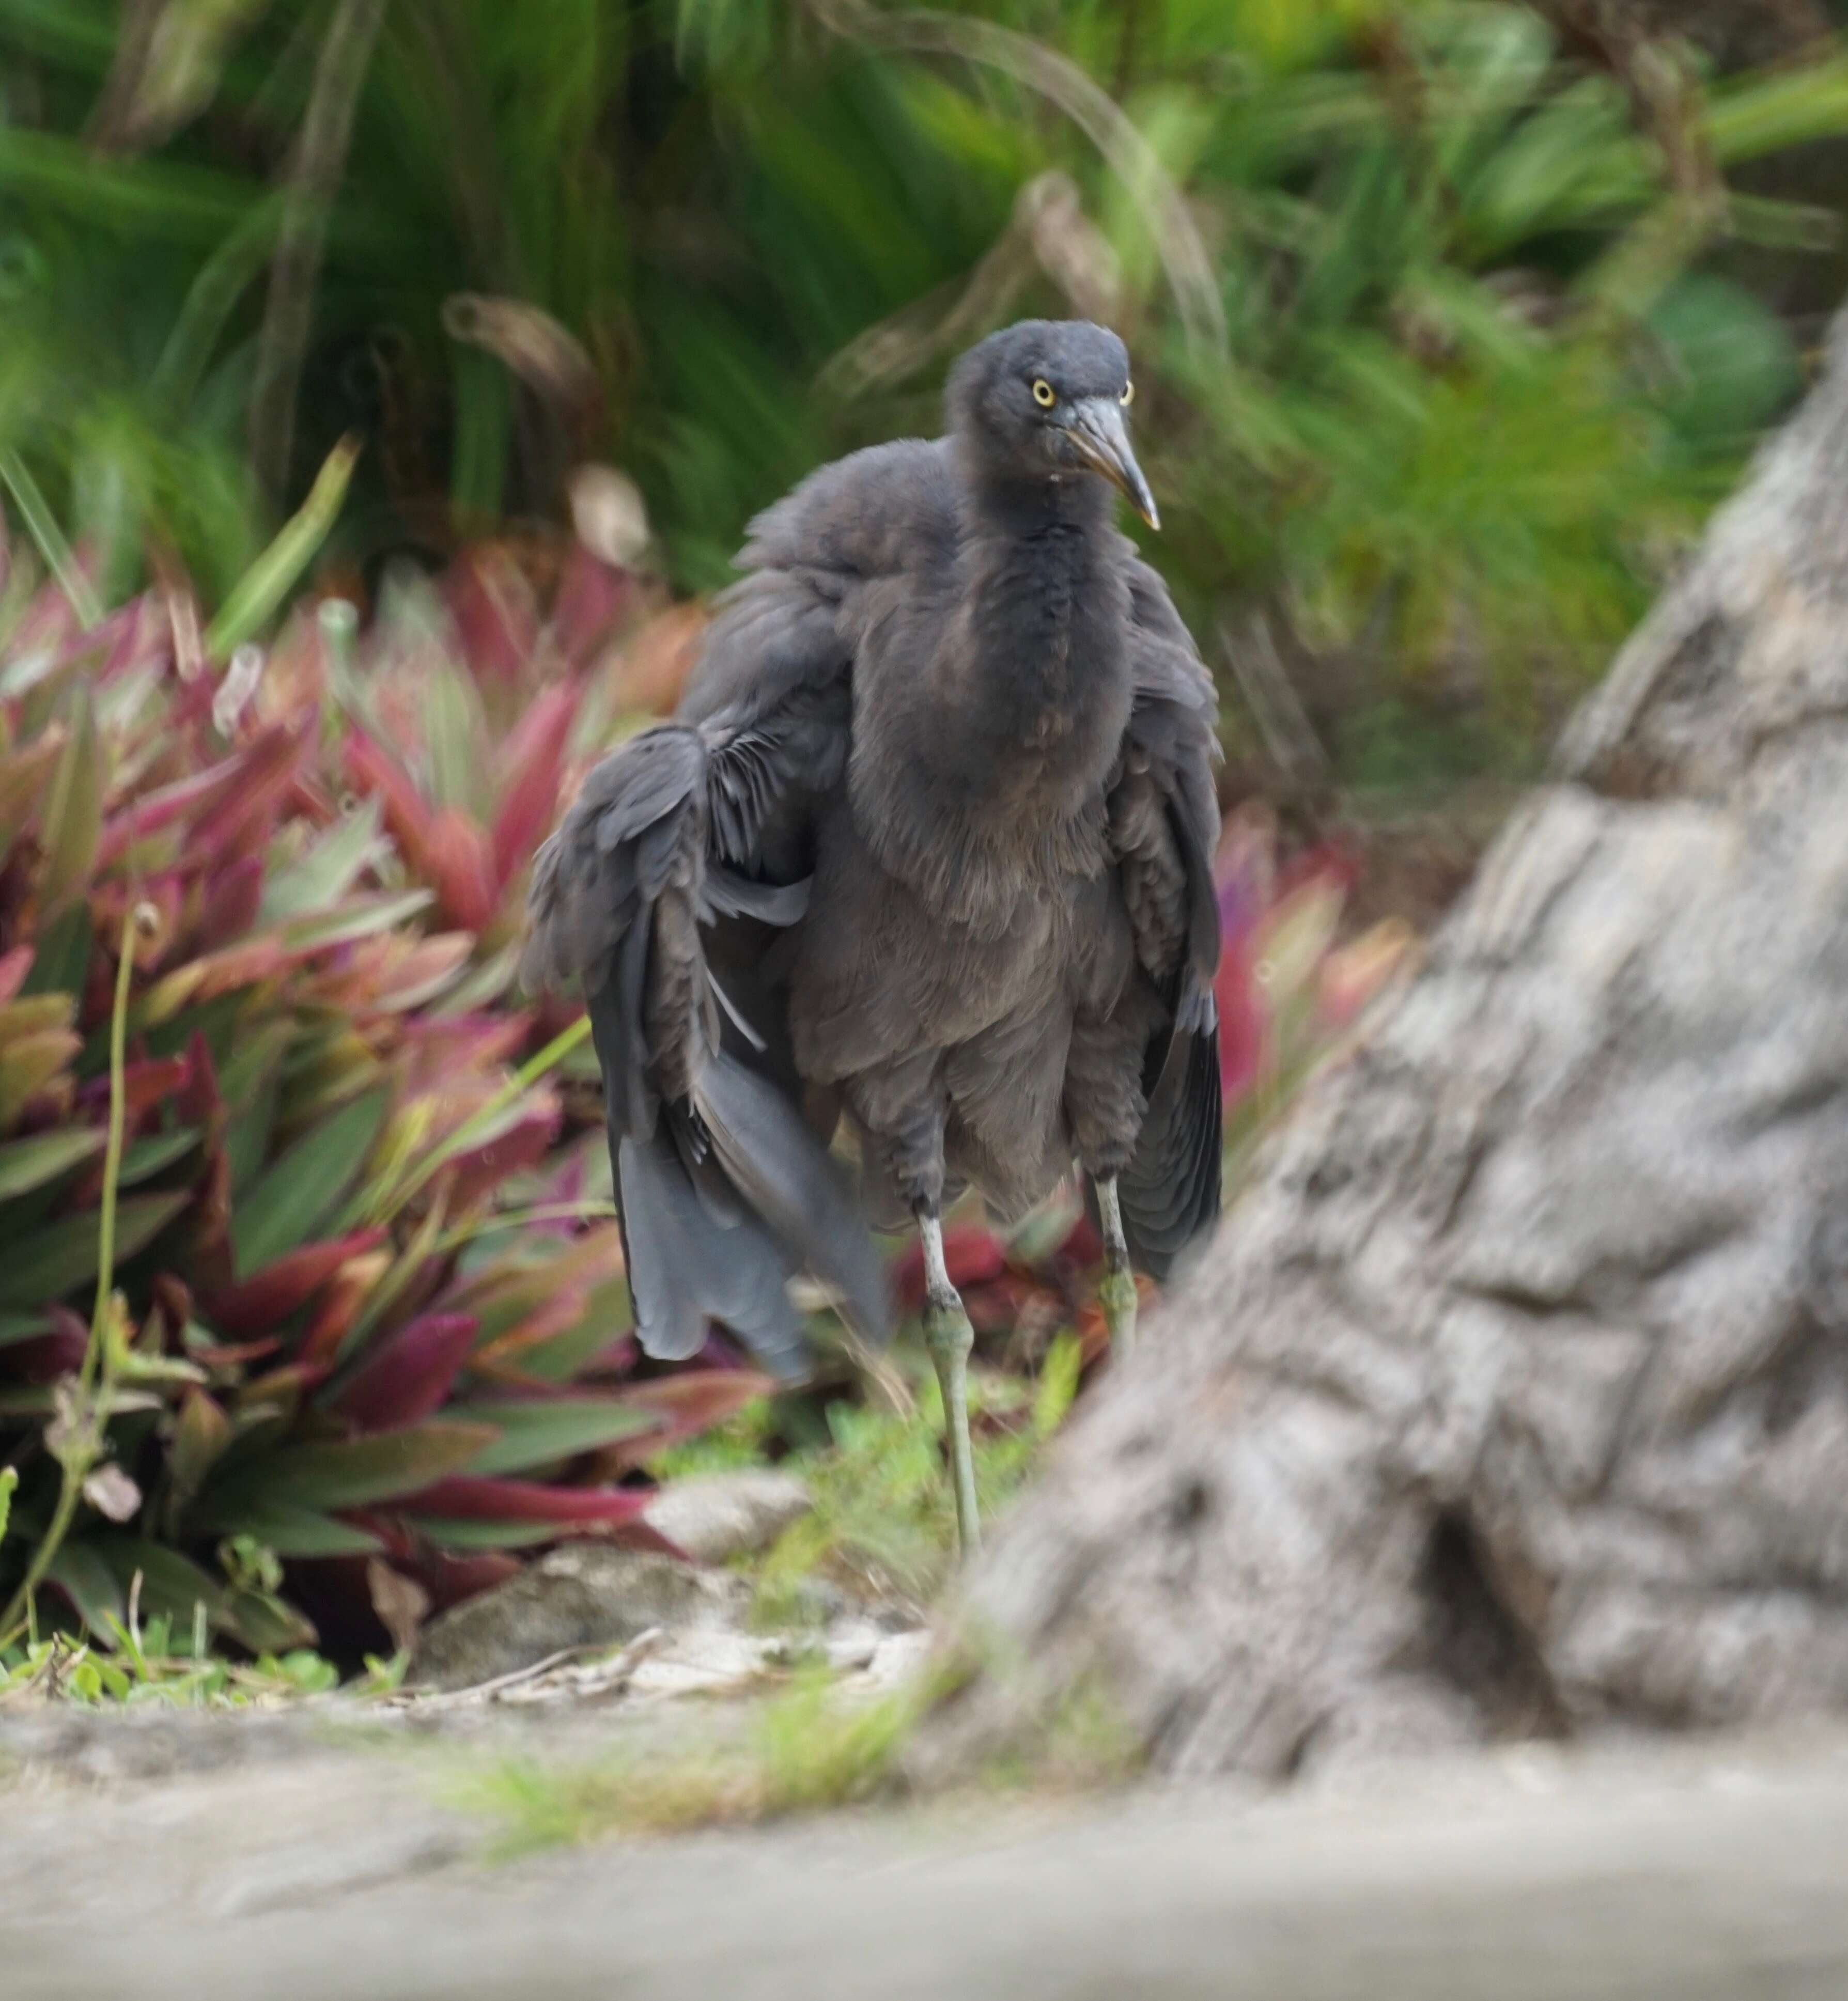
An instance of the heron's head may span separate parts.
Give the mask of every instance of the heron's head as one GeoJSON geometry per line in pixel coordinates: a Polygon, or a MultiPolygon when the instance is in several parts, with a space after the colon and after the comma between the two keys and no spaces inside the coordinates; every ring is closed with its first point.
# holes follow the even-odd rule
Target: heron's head
{"type": "Polygon", "coordinates": [[[1150,527],[1159,527],[1157,506],[1130,446],[1126,420],[1134,392],[1126,350],[1118,336],[1088,321],[1024,321],[990,336],[961,357],[951,373],[945,397],[948,426],[983,472],[1004,478],[1049,479],[1080,474],[1096,474],[1120,490],[1150,527]]]}

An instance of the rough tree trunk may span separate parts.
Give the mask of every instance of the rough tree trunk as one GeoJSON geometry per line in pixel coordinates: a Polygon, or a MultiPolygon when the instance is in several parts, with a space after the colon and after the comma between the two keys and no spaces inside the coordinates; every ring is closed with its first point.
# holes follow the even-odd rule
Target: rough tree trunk
{"type": "Polygon", "coordinates": [[[969,1585],[963,1616],[996,1661],[940,1718],[941,1749],[1018,1732],[1098,1681],[1160,1766],[1281,1775],[1345,1754],[1622,1721],[1706,1724],[1848,1705],[1848,318],[1836,326],[1829,372],[1568,732],[1556,772],[1500,837],[1404,999],[1355,1059],[1322,1081],[1122,1377],[1100,1394],[969,1585]]]}

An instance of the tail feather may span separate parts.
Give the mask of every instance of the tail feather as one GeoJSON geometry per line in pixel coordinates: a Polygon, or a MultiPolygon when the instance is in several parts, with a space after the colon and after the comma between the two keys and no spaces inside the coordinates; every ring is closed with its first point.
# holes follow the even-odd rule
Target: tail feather
{"type": "Polygon", "coordinates": [[[1118,1178],[1119,1202],[1133,1262],[1159,1281],[1167,1282],[1187,1250],[1209,1231],[1219,1216],[1221,1199],[1222,1112],[1216,1025],[1200,1029],[1176,1029],[1149,1103],[1133,1158],[1118,1178]]]}
{"type": "Polygon", "coordinates": [[[787,1291],[794,1264],[760,1220],[741,1212],[735,1225],[722,1224],[701,1199],[665,1124],[650,1140],[624,1137],[617,1140],[615,1168],[637,1335],[646,1352],[659,1359],[685,1359],[698,1352],[710,1321],[717,1320],[736,1333],[765,1367],[785,1377],[800,1377],[806,1365],[804,1324],[787,1291]]]}
{"type": "Polygon", "coordinates": [[[788,1279],[806,1268],[834,1287],[858,1328],[875,1337],[886,1331],[886,1288],[865,1226],[849,1188],[802,1116],[776,1053],[787,1043],[778,997],[719,994],[706,949],[715,927],[724,950],[750,962],[751,927],[788,927],[804,914],[807,882],[760,884],[713,861],[707,847],[713,753],[698,729],[667,724],[634,739],[599,766],[535,865],[525,969],[530,984],[582,980],[604,1088],[611,1153],[639,1338],[649,1355],[680,1359],[698,1351],[708,1321],[722,1321],[778,1373],[800,1374],[806,1354],[802,1320],[788,1295],[788,1279]]]}
{"type": "Polygon", "coordinates": [[[844,1178],[795,1105],[774,1085],[725,1053],[716,1053],[702,1072],[696,1092],[696,1109],[729,1179],[806,1267],[836,1289],[855,1325],[871,1337],[882,1338],[888,1331],[886,1287],[861,1215],[844,1178]]]}

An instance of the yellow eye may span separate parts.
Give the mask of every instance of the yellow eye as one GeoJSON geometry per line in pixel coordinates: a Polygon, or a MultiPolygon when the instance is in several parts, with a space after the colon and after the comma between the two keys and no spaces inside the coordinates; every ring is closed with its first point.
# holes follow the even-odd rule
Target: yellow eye
{"type": "Polygon", "coordinates": [[[1119,401],[1122,405],[1126,407],[1133,402],[1134,394],[1134,387],[1133,381],[1126,383],[1120,395],[1119,401]]]}
{"type": "Polygon", "coordinates": [[[1056,400],[1055,392],[1049,384],[1042,378],[1035,378],[1032,385],[1032,392],[1035,402],[1041,408],[1050,409],[1056,400]]]}

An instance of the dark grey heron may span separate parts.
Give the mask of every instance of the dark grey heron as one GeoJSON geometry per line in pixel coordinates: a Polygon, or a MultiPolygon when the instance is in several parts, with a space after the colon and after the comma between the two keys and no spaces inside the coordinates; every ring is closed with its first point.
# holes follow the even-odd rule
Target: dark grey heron
{"type": "Polygon", "coordinates": [[[1080,1168],[1105,1251],[1101,1297],[1115,1348],[1134,1338],[1136,1267],[1161,1279],[1220,1207],[1220,1107],[1213,983],[1220,945],[1210,862],[1217,835],[1213,685],[1162,581],[1111,520],[1116,492],[1153,527],[1157,512],[1127,435],[1133,388],[1122,342],[1090,322],[1025,322],[985,339],[955,366],[946,392],[947,435],[865,449],[816,472],[757,520],[677,716],[629,740],[597,767],[536,862],[526,973],[534,983],[583,983],[606,1089],[610,1143],[639,1340],[656,1357],[691,1355],[717,1320],[781,1372],[799,1372],[806,1347],[788,1282],[805,1271],[830,1286],[851,1321],[879,1334],[888,1307],[865,1220],[917,1220],[926,1258],[925,1339],[943,1390],[959,1533],[966,1554],[978,1538],[966,1391],[972,1330],[943,1258],[942,1208],[971,1184],[1003,1220],[1023,1213],[1080,1168]],[[861,1188],[857,1202],[827,1151],[843,1119],[858,1143],[861,1188]]]}

